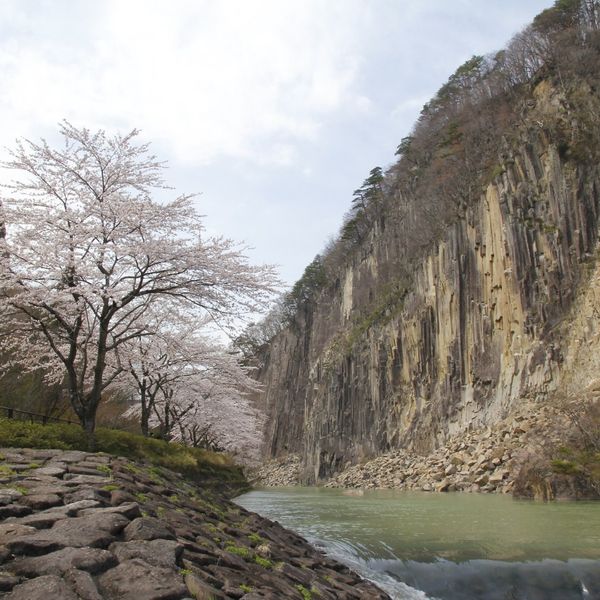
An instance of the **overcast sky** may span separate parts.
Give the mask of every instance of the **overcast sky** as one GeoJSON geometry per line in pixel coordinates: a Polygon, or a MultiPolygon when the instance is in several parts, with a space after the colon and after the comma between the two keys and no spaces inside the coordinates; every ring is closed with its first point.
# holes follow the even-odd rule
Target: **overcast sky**
{"type": "Polygon", "coordinates": [[[167,182],[179,192],[201,192],[197,202],[209,232],[244,241],[251,246],[253,261],[280,264],[282,277],[292,283],[332,234],[336,233],[353,194],[374,166],[389,166],[400,139],[408,134],[422,106],[460,64],[473,55],[497,50],[553,0],[120,0],[0,0],[0,147],[13,146],[16,137],[52,138],[64,117],[77,126],[125,131],[138,127],[159,158],[168,160],[167,182]]]}

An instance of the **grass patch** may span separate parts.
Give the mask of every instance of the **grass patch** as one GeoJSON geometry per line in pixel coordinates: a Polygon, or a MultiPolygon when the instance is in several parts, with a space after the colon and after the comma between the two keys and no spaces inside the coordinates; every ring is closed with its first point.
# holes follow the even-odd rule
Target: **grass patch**
{"type": "Polygon", "coordinates": [[[8,477],[16,475],[16,472],[8,466],[6,465],[0,465],[0,477],[8,477]]]}
{"type": "MultiPolygon", "coordinates": [[[[248,487],[241,470],[228,455],[145,437],[127,432],[103,428],[97,428],[95,436],[95,451],[125,458],[136,461],[148,461],[156,470],[153,474],[160,478],[158,468],[163,467],[177,472],[196,482],[214,481],[216,485],[227,486],[239,491],[248,487]]],[[[79,426],[60,423],[42,424],[0,418],[0,446],[47,449],[76,450],[88,451],[89,447],[85,433],[79,426]]],[[[138,474],[142,470],[132,465],[128,470],[138,474]]]]}
{"type": "Polygon", "coordinates": [[[262,544],[265,540],[259,535],[255,533],[252,533],[247,536],[250,541],[257,544],[262,544]]]}
{"type": "Polygon", "coordinates": [[[253,587],[249,585],[244,584],[240,584],[239,587],[244,593],[249,593],[253,591],[253,587]]]}
{"type": "Polygon", "coordinates": [[[266,569],[270,569],[274,566],[273,565],[272,561],[263,557],[257,555],[257,556],[254,557],[254,562],[260,566],[266,569]]]}
{"type": "Polygon", "coordinates": [[[313,596],[312,592],[300,584],[299,584],[295,586],[298,591],[302,596],[303,600],[312,600],[313,596]]]}
{"type": "Polygon", "coordinates": [[[148,475],[151,480],[155,483],[160,484],[164,483],[164,480],[160,467],[152,466],[147,469],[148,475]]]}
{"type": "Polygon", "coordinates": [[[108,484],[104,486],[103,485],[102,490],[110,492],[115,491],[120,489],[120,486],[113,484],[108,484]]]}
{"type": "Polygon", "coordinates": [[[23,495],[27,495],[30,493],[30,489],[20,485],[15,485],[10,484],[3,486],[3,489],[9,489],[14,490],[22,494],[23,495]]]}
{"type": "Polygon", "coordinates": [[[234,544],[229,544],[225,546],[225,551],[229,552],[229,553],[237,555],[246,560],[252,560],[252,553],[247,547],[232,545],[234,544]]]}

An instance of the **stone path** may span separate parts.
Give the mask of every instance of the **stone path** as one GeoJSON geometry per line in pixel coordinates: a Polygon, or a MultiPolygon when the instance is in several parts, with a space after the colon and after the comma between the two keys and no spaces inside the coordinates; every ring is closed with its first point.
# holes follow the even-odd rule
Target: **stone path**
{"type": "Polygon", "coordinates": [[[104,455],[70,451],[21,449],[1,449],[0,475],[0,596],[6,600],[119,600],[239,599],[357,599],[382,600],[390,597],[342,565],[324,556],[299,536],[230,502],[212,488],[190,483],[171,471],[104,455]]]}

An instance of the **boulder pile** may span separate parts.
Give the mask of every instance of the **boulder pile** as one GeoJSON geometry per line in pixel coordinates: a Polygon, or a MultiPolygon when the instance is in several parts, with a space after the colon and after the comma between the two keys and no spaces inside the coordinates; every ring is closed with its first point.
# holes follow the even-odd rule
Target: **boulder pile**
{"type": "MultiPolygon", "coordinates": [[[[520,470],[525,461],[544,454],[546,450],[560,444],[561,432],[567,425],[561,422],[562,417],[551,407],[538,404],[528,404],[522,406],[506,418],[489,427],[469,430],[447,440],[445,444],[426,456],[402,449],[394,450],[360,464],[349,466],[343,471],[324,483],[325,487],[356,488],[368,489],[385,488],[444,492],[455,491],[511,493],[520,470]]],[[[254,475],[254,484],[265,486],[277,486],[296,485],[300,484],[301,460],[298,455],[290,455],[280,459],[267,462],[254,475]]]]}
{"type": "Polygon", "coordinates": [[[299,455],[295,454],[290,454],[283,457],[266,462],[250,474],[248,478],[251,484],[268,487],[287,486],[299,485],[301,459],[299,455]]]}
{"type": "Polygon", "coordinates": [[[557,415],[549,408],[527,407],[490,427],[465,432],[448,440],[444,445],[426,456],[400,450],[387,453],[365,463],[350,467],[326,483],[326,487],[363,488],[387,488],[443,492],[457,491],[511,493],[523,462],[530,456],[542,453],[547,445],[558,443],[559,438],[556,428],[557,415]]]}

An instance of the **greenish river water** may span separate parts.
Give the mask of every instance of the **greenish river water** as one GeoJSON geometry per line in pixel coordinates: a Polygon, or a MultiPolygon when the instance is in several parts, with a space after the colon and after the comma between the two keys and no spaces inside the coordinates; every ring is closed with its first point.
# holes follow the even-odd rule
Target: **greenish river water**
{"type": "Polygon", "coordinates": [[[361,492],[318,488],[271,488],[251,492],[235,499],[240,505],[296,531],[329,555],[346,564],[378,584],[394,598],[412,600],[438,599],[443,600],[600,600],[600,503],[588,502],[541,503],[515,500],[508,496],[452,493],[440,494],[378,490],[361,492]]]}

